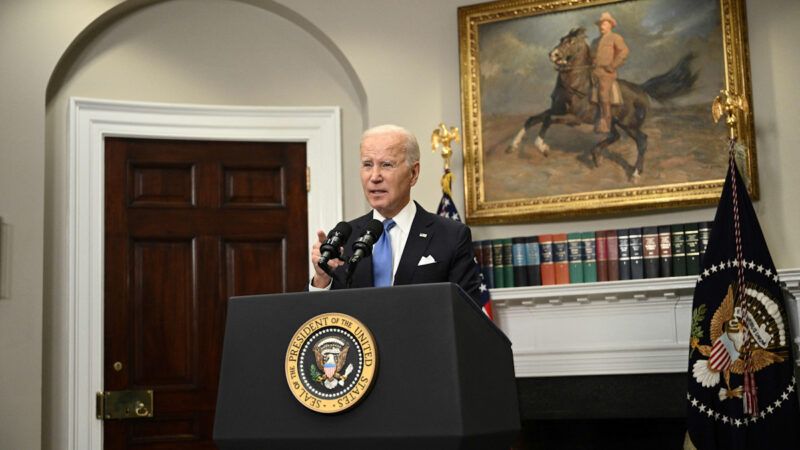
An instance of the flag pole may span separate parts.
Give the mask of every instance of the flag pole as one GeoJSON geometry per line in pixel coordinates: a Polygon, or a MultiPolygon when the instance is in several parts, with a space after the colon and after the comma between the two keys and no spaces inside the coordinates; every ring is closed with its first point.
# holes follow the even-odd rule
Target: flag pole
{"type": "MultiPolygon", "coordinates": [[[[450,169],[450,159],[452,156],[451,142],[460,143],[459,131],[457,127],[446,127],[443,123],[439,123],[438,127],[432,132],[431,141],[432,153],[441,146],[441,153],[444,164],[444,172],[441,180],[442,194],[442,198],[436,211],[437,215],[449,218],[460,222],[461,218],[456,209],[452,196],[452,182],[454,177],[450,169]]],[[[483,310],[491,320],[493,317],[491,309],[489,289],[486,283],[478,256],[477,252],[474,258],[477,274],[480,280],[480,286],[479,290],[481,298],[481,306],[483,310]]]]}
{"type": "Polygon", "coordinates": [[[715,98],[712,107],[712,115],[716,124],[723,114],[727,117],[725,122],[729,129],[730,138],[729,143],[729,169],[731,174],[733,215],[736,252],[737,280],[737,299],[741,309],[741,317],[737,318],[742,328],[743,336],[743,360],[745,364],[743,401],[744,413],[754,417],[758,417],[757,387],[755,383],[751,347],[751,331],[747,320],[748,298],[745,294],[744,273],[745,262],[743,257],[739,209],[739,202],[735,175],[736,167],[736,146],[737,111],[742,111],[742,117],[747,117],[749,106],[745,97],[728,90],[721,90],[720,95],[715,98]]]}

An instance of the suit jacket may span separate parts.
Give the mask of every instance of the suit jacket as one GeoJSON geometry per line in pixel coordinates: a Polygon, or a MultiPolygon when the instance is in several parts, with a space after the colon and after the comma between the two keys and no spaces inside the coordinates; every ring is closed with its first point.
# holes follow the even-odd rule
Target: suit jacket
{"type": "MultiPolygon", "coordinates": [[[[458,284],[473,300],[477,305],[481,304],[479,291],[480,283],[479,274],[475,263],[470,229],[462,223],[427,212],[415,201],[417,210],[410,229],[394,280],[394,285],[402,285],[444,282],[452,282],[458,284]],[[430,255],[436,262],[419,266],[420,259],[430,255]]],[[[353,275],[351,288],[373,287],[372,257],[360,261],[353,275]]],[[[344,248],[342,260],[347,261],[353,253],[352,245],[360,236],[365,226],[373,217],[371,212],[350,222],[352,233],[344,248]]],[[[341,281],[334,279],[331,289],[344,289],[345,267],[339,267],[335,273],[341,281]]]]}
{"type": "Polygon", "coordinates": [[[613,76],[615,80],[617,76],[616,69],[625,64],[625,58],[629,55],[630,51],[621,36],[610,31],[607,35],[601,36],[597,42],[594,64],[597,66],[595,73],[601,76],[613,76]],[[603,68],[607,67],[613,71],[608,72],[603,68]]]}

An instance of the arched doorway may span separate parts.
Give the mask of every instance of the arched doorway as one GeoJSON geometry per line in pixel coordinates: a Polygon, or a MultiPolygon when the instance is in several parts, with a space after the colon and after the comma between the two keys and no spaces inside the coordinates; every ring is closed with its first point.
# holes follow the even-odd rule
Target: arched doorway
{"type": "MultiPolygon", "coordinates": [[[[71,97],[88,96],[119,100],[164,101],[172,103],[237,104],[258,109],[263,105],[336,104],[350,119],[343,122],[336,116],[299,139],[318,147],[313,157],[309,152],[312,186],[309,196],[309,229],[331,227],[342,217],[342,180],[348,169],[342,170],[339,147],[342,141],[356,142],[362,126],[364,104],[340,60],[310,31],[269,9],[273,2],[208,1],[198,8],[197,2],[151,2],[147,8],[116,11],[97,19],[106,25],[78,39],[87,39],[61,59],[68,69],[53,71],[62,74],[58,87],[48,90],[47,158],[48,162],[48,233],[55,246],[48,249],[45,258],[54,262],[47,275],[53,287],[46,296],[46,313],[57,326],[45,332],[45,339],[52,348],[46,362],[46,397],[56,398],[44,426],[51,431],[51,442],[68,443],[69,448],[100,448],[100,424],[94,417],[93,395],[101,389],[102,315],[96,307],[98,298],[83,296],[96,291],[102,277],[93,236],[82,251],[75,237],[85,231],[84,223],[98,223],[99,216],[83,216],[86,210],[97,212],[102,189],[84,184],[103,177],[96,172],[80,172],[95,163],[67,151],[67,143],[78,137],[72,126],[66,127],[71,97]],[[216,61],[233,61],[219,56],[233,48],[244,48],[259,35],[264,42],[285,39],[288,32],[292,38],[290,48],[267,46],[243,49],[249,58],[235,68],[214,65],[216,61]],[[189,27],[214,31],[220,22],[239,25],[225,31],[226,37],[215,36],[204,43],[196,40],[165,44],[167,40],[178,40],[189,27]],[[317,75],[305,77],[310,86],[301,91],[298,87],[297,64],[310,64],[306,70],[317,75]],[[88,271],[74,271],[76,261],[83,261],[88,271]],[[86,202],[87,210],[75,209],[77,198],[86,202]],[[286,63],[270,74],[268,69],[277,61],[286,63]],[[287,54],[304,56],[305,62],[287,58],[287,54]],[[295,69],[293,78],[288,78],[285,69],[295,69]],[[313,176],[326,173],[326,178],[313,176]]],[[[248,120],[258,121],[258,113],[231,118],[222,113],[221,124],[228,134],[233,128],[246,135],[232,139],[253,139],[253,129],[296,130],[297,126],[275,115],[257,125],[242,125],[248,120]]],[[[213,130],[215,125],[198,126],[194,118],[195,129],[213,130]]],[[[297,111],[288,114],[296,118],[297,111]]]]}

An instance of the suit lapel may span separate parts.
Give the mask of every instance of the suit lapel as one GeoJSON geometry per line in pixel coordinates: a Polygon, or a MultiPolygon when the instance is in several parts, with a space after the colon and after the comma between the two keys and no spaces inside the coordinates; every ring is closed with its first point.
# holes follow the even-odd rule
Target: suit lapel
{"type": "Polygon", "coordinates": [[[434,221],[430,213],[424,210],[419,204],[415,202],[417,209],[396,274],[395,273],[394,285],[403,285],[410,284],[419,261],[423,256],[433,238],[434,233],[431,226],[434,221]]]}

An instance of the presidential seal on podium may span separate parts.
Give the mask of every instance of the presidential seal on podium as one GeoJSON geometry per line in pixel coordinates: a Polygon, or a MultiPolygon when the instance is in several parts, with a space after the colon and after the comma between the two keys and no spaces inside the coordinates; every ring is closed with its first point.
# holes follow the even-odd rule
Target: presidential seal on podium
{"type": "Polygon", "coordinates": [[[345,411],[357,405],[367,394],[374,383],[378,360],[378,352],[373,336],[367,327],[357,319],[345,314],[332,312],[319,315],[308,320],[295,333],[291,339],[286,353],[285,364],[286,378],[291,392],[302,405],[314,411],[322,413],[336,413],[345,411]]]}

